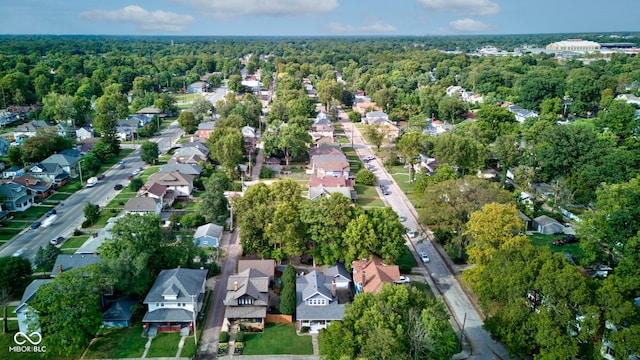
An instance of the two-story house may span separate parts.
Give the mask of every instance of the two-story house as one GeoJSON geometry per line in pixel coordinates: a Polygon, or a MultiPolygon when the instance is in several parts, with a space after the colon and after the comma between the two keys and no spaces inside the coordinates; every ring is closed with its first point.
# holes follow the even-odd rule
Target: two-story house
{"type": "Polygon", "coordinates": [[[249,268],[235,275],[230,276],[227,283],[226,296],[224,301],[225,309],[225,324],[227,328],[235,324],[243,324],[244,326],[258,330],[264,330],[264,322],[269,304],[269,277],[254,268],[249,268]]]}
{"type": "Polygon", "coordinates": [[[28,189],[24,186],[14,183],[9,182],[0,184],[0,198],[2,199],[3,207],[5,210],[10,212],[23,211],[29,208],[34,202],[34,195],[28,193],[28,189]]]}
{"type": "Polygon", "coordinates": [[[215,122],[213,121],[204,121],[198,124],[198,129],[196,132],[197,136],[201,138],[207,139],[210,135],[215,129],[215,122]]]}
{"type": "Polygon", "coordinates": [[[189,331],[193,331],[193,324],[196,320],[197,314],[201,311],[204,299],[207,270],[176,268],[178,269],[162,270],[145,298],[143,303],[149,307],[142,321],[149,329],[150,335],[153,331],[162,332],[175,332],[187,327],[189,331]]]}
{"type": "Polygon", "coordinates": [[[32,120],[32,121],[17,126],[13,134],[16,139],[20,138],[24,138],[31,137],[35,136],[38,130],[52,125],[47,122],[43,120],[32,120]]]}
{"type": "Polygon", "coordinates": [[[308,327],[310,333],[317,333],[319,330],[324,329],[333,321],[338,321],[343,318],[346,303],[350,302],[351,298],[351,293],[348,286],[339,287],[338,281],[333,274],[338,274],[339,270],[333,269],[330,276],[328,269],[326,276],[315,269],[306,275],[298,275],[296,279],[296,318],[298,330],[304,327],[308,327]]]}
{"type": "Polygon", "coordinates": [[[175,195],[173,190],[168,189],[166,185],[164,185],[157,183],[152,183],[148,188],[146,184],[138,190],[137,197],[147,197],[157,199],[161,205],[161,209],[165,209],[171,207],[175,200],[175,195]]]}
{"type": "Polygon", "coordinates": [[[315,177],[310,178],[308,185],[308,199],[313,200],[322,196],[330,196],[334,193],[339,193],[354,202],[357,200],[357,193],[353,187],[352,181],[343,177],[328,176],[323,178],[315,177]]]}
{"type": "Polygon", "coordinates": [[[47,197],[51,194],[52,190],[52,183],[48,182],[28,174],[23,174],[12,179],[11,182],[24,186],[28,189],[28,193],[39,199],[43,199],[47,197]]]}
{"type": "Polygon", "coordinates": [[[135,197],[131,198],[125,203],[124,208],[125,213],[130,214],[140,214],[140,215],[152,213],[160,215],[162,208],[162,203],[160,199],[152,197],[135,197]]]}
{"type": "Polygon", "coordinates": [[[60,164],[56,163],[46,163],[42,162],[34,165],[28,170],[28,174],[48,182],[55,183],[59,185],[63,185],[67,181],[69,177],[69,173],[65,172],[63,168],[60,164]]]}
{"type": "Polygon", "coordinates": [[[342,154],[338,155],[316,155],[311,158],[311,168],[309,172],[318,177],[332,176],[337,177],[341,176],[347,178],[349,177],[350,169],[350,165],[346,155],[342,154]]]}
{"type": "Polygon", "coordinates": [[[161,173],[159,172],[151,175],[145,185],[149,190],[155,183],[166,186],[167,190],[172,190],[176,199],[190,199],[193,188],[193,181],[195,177],[194,175],[180,173],[179,171],[172,171],[174,172],[161,173]]]}
{"type": "Polygon", "coordinates": [[[380,291],[384,283],[393,284],[400,281],[400,273],[398,265],[386,265],[379,257],[372,255],[371,257],[358,260],[352,262],[353,282],[354,280],[355,290],[357,294],[366,292],[375,293],[380,291]]]}
{"type": "Polygon", "coordinates": [[[53,154],[41,162],[44,163],[52,163],[59,164],[66,173],[73,178],[77,177],[79,172],[78,168],[79,166],[79,162],[82,156],[80,152],[76,150],[67,149],[55,154],[53,154]]]}

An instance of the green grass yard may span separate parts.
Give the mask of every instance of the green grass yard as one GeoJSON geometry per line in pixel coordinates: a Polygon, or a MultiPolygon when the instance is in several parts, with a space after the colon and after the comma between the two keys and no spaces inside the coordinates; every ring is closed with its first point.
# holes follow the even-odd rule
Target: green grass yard
{"type": "Polygon", "coordinates": [[[313,350],[311,336],[306,335],[302,336],[297,336],[294,324],[267,324],[264,333],[246,333],[245,340],[245,345],[243,355],[276,355],[281,354],[304,355],[313,355],[313,350]]]}
{"type": "Polygon", "coordinates": [[[385,205],[382,200],[378,199],[379,198],[374,199],[366,198],[360,198],[356,200],[356,204],[360,206],[367,207],[384,207],[385,205]]]}
{"type": "Polygon", "coordinates": [[[541,247],[545,247],[549,248],[552,252],[561,253],[567,253],[571,254],[574,258],[576,260],[580,258],[582,254],[582,250],[579,242],[577,243],[566,244],[561,246],[556,246],[551,243],[555,240],[559,240],[563,238],[563,235],[552,235],[536,234],[538,233],[529,235],[529,239],[534,246],[541,247]]]}
{"type": "MultiPolygon", "coordinates": [[[[142,336],[142,323],[135,324],[137,325],[122,329],[103,329],[89,349],[85,357],[89,359],[102,359],[111,358],[115,359],[122,358],[138,358],[142,356],[147,339],[142,336]]],[[[175,356],[175,352],[171,356],[175,356]]]]}
{"type": "Polygon", "coordinates": [[[171,333],[161,333],[154,337],[148,352],[147,355],[148,358],[161,357],[175,357],[178,349],[178,344],[180,340],[180,333],[176,332],[171,333]]]}

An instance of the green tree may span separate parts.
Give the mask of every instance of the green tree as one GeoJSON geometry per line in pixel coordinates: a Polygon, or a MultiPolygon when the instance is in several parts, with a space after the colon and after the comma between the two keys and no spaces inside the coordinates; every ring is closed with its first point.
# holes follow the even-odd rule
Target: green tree
{"type": "Polygon", "coordinates": [[[208,178],[203,181],[204,188],[205,190],[198,205],[201,213],[203,214],[206,220],[210,222],[218,220],[228,215],[228,201],[223,192],[229,187],[229,181],[226,174],[224,172],[216,171],[208,178]]]}
{"type": "Polygon", "coordinates": [[[31,280],[32,270],[29,260],[21,257],[7,256],[5,257],[0,257],[0,288],[8,291],[9,295],[15,297],[19,297],[31,280]]]}
{"type": "Polygon", "coordinates": [[[144,185],[144,181],[139,177],[135,177],[130,180],[129,186],[128,186],[131,191],[136,192],[144,185]]]}
{"type": "Polygon", "coordinates": [[[87,203],[83,210],[85,218],[85,222],[90,225],[92,225],[99,219],[100,215],[100,209],[98,205],[87,202],[87,203]]]}
{"type": "Polygon", "coordinates": [[[364,168],[359,170],[356,174],[356,183],[365,185],[369,186],[374,185],[377,180],[377,179],[374,173],[370,170],[364,168]]]}
{"type": "Polygon", "coordinates": [[[343,234],[345,257],[345,263],[350,263],[356,259],[367,258],[374,254],[379,256],[389,263],[393,263],[400,258],[405,245],[405,237],[406,229],[401,223],[396,212],[389,207],[383,208],[375,208],[367,209],[362,213],[353,218],[348,224],[343,234]]]}
{"type": "Polygon", "coordinates": [[[306,229],[306,237],[311,244],[310,248],[316,264],[323,264],[332,265],[337,261],[345,261],[343,251],[344,247],[343,243],[342,234],[353,217],[355,212],[350,200],[341,194],[335,193],[328,197],[321,197],[317,198],[312,201],[306,201],[301,204],[300,217],[303,224],[306,229]]]}
{"type": "MultiPolygon", "coordinates": [[[[214,110],[213,104],[203,96],[201,97],[196,97],[193,101],[191,109],[194,115],[197,119],[201,120],[206,117],[209,112],[214,110]]],[[[188,132],[190,133],[194,131],[188,132]]]]}
{"type": "Polygon", "coordinates": [[[11,166],[23,166],[24,164],[23,158],[22,155],[22,147],[14,146],[10,147],[9,147],[7,156],[8,156],[11,166]]]}
{"type": "Polygon", "coordinates": [[[458,178],[458,174],[454,168],[447,164],[442,164],[435,169],[433,175],[423,173],[418,176],[416,180],[414,189],[416,193],[421,194],[428,189],[429,186],[443,182],[449,180],[454,180],[458,178]]]}
{"type": "Polygon", "coordinates": [[[61,252],[59,248],[52,244],[48,244],[43,247],[39,247],[36,253],[34,260],[34,267],[42,269],[46,272],[52,271],[57,257],[61,252]]]}
{"type": "Polygon", "coordinates": [[[276,151],[281,151],[284,155],[286,165],[288,169],[292,157],[299,157],[307,154],[309,145],[312,141],[310,134],[305,129],[298,125],[284,125],[272,124],[264,137],[264,144],[265,152],[270,155],[274,155],[276,151]]]}
{"type": "Polygon", "coordinates": [[[36,311],[30,314],[37,314],[37,320],[27,315],[32,330],[39,325],[43,335],[43,343],[52,354],[60,356],[69,356],[85,348],[95,335],[102,323],[102,309],[100,305],[100,297],[105,286],[98,265],[90,265],[81,269],[74,269],[58,275],[52,283],[40,285],[36,294],[28,305],[36,311]]]}
{"type": "Polygon", "coordinates": [[[74,110],[74,98],[69,95],[64,95],[52,92],[49,92],[43,99],[43,109],[42,116],[50,120],[54,120],[64,122],[71,120],[74,110]]]}
{"type": "Polygon", "coordinates": [[[207,142],[207,146],[210,151],[209,157],[214,161],[220,164],[225,170],[230,178],[234,178],[237,170],[237,166],[242,162],[244,151],[244,139],[241,132],[237,128],[223,127],[224,128],[219,128],[208,137],[207,142]]]}
{"type": "Polygon", "coordinates": [[[433,154],[440,164],[447,164],[458,167],[462,175],[474,173],[484,165],[486,154],[485,148],[480,144],[471,139],[450,133],[446,133],[434,138],[434,143],[433,154]]]}
{"type": "Polygon", "coordinates": [[[513,133],[517,127],[517,122],[514,114],[509,111],[506,108],[494,105],[484,105],[477,113],[478,117],[477,121],[488,137],[488,144],[494,142],[496,138],[508,134],[513,133]]]}
{"type": "Polygon", "coordinates": [[[280,295],[280,312],[287,315],[291,315],[295,312],[296,304],[296,277],[295,270],[291,264],[288,264],[283,273],[282,280],[281,290],[280,295]]]}
{"type": "Polygon", "coordinates": [[[97,131],[102,133],[103,136],[115,136],[116,120],[126,118],[129,112],[127,98],[122,92],[122,86],[118,84],[113,84],[108,86],[104,90],[104,94],[96,100],[95,105],[96,116],[94,121],[94,125],[97,131]]]}
{"type": "Polygon", "coordinates": [[[456,124],[462,122],[464,119],[465,114],[468,114],[469,108],[467,104],[461,100],[455,97],[449,96],[445,96],[439,101],[438,106],[438,113],[441,119],[445,120],[452,124],[456,124]]]}
{"type": "Polygon", "coordinates": [[[331,323],[327,329],[321,331],[319,338],[321,355],[330,360],[339,359],[354,359],[364,357],[371,359],[449,359],[457,349],[456,336],[448,322],[449,317],[443,303],[434,297],[427,297],[419,289],[385,284],[378,294],[367,293],[359,294],[345,311],[342,321],[331,323]]]}
{"type": "Polygon", "coordinates": [[[244,92],[244,87],[241,82],[242,82],[242,78],[240,75],[234,74],[230,76],[229,75],[228,84],[228,88],[232,91],[239,93],[244,92]]]}
{"type": "Polygon", "coordinates": [[[159,152],[158,143],[150,141],[145,141],[141,144],[140,151],[140,157],[145,163],[150,164],[156,164],[159,156],[159,152]]]}
{"type": "Polygon", "coordinates": [[[183,129],[187,134],[191,134],[195,132],[198,128],[199,121],[196,118],[193,112],[189,111],[182,111],[178,118],[178,123],[181,129],[183,129]]]}
{"type": "Polygon", "coordinates": [[[437,224],[439,230],[450,233],[452,237],[444,246],[457,250],[458,258],[462,259],[469,240],[468,236],[463,235],[466,229],[466,225],[472,213],[479,210],[486,204],[494,202],[503,204],[512,201],[511,195],[507,191],[500,189],[497,184],[472,176],[466,176],[461,179],[445,181],[429,187],[418,201],[419,222],[425,226],[437,224]]]}
{"type": "Polygon", "coordinates": [[[363,136],[366,141],[372,145],[376,146],[377,150],[379,151],[382,144],[384,140],[384,133],[381,129],[379,125],[366,124],[363,130],[363,136]]]}
{"type": "Polygon", "coordinates": [[[412,131],[404,134],[398,139],[397,145],[398,153],[404,158],[405,164],[410,164],[410,182],[413,182],[415,178],[415,173],[414,166],[419,160],[419,155],[426,154],[428,146],[427,137],[419,132],[412,131]]]}
{"type": "Polygon", "coordinates": [[[317,88],[319,98],[327,110],[331,108],[330,104],[332,100],[341,98],[342,88],[338,83],[334,77],[330,77],[319,81],[316,86],[317,88]]]}
{"type": "Polygon", "coordinates": [[[519,143],[517,135],[512,133],[499,136],[495,141],[491,149],[495,157],[498,161],[501,171],[501,180],[506,183],[507,177],[507,171],[514,166],[517,165],[520,158],[519,143]]]}

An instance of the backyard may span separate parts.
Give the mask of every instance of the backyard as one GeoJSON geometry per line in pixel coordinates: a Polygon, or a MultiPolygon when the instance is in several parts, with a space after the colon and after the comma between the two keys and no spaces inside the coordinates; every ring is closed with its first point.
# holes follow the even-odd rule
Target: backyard
{"type": "Polygon", "coordinates": [[[291,324],[274,324],[268,323],[263,333],[246,333],[243,355],[274,355],[281,354],[304,355],[309,355],[313,354],[313,350],[311,336],[300,336],[296,334],[295,325],[291,324]]]}
{"type": "Polygon", "coordinates": [[[559,253],[567,253],[573,256],[574,260],[578,260],[581,256],[582,252],[579,242],[573,243],[565,244],[561,246],[553,245],[553,241],[562,239],[564,235],[547,235],[536,233],[528,235],[532,245],[539,247],[548,247],[551,251],[559,253]]]}

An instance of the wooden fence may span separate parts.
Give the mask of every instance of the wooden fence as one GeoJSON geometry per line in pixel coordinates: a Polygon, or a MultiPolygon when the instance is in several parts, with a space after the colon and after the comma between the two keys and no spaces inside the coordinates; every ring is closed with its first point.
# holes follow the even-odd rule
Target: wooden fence
{"type": "Polygon", "coordinates": [[[292,315],[276,314],[267,314],[265,320],[266,323],[272,323],[287,324],[292,323],[292,315]]]}

